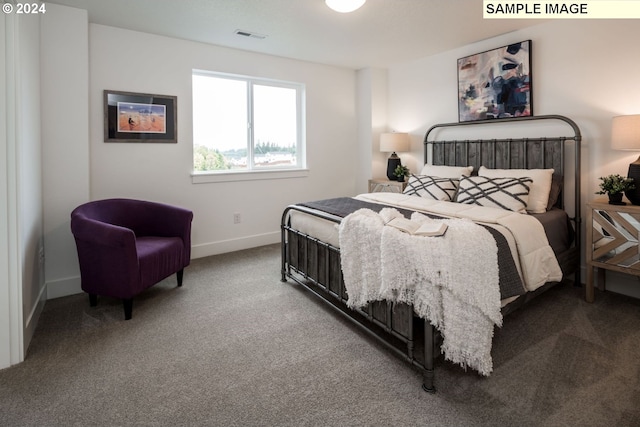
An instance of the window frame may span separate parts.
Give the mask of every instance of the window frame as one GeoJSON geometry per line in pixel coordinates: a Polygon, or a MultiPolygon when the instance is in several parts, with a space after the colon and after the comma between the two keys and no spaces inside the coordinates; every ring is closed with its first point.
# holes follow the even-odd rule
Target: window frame
{"type": "MultiPolygon", "coordinates": [[[[199,76],[241,81],[247,84],[247,165],[247,169],[233,169],[202,171],[195,171],[192,157],[192,183],[235,181],[269,178],[274,179],[307,176],[308,172],[306,161],[306,147],[305,98],[306,86],[302,83],[250,76],[195,69],[192,69],[192,97],[193,95],[193,76],[199,76]],[[254,101],[254,88],[257,85],[295,90],[296,116],[296,153],[294,165],[276,166],[256,166],[254,160],[256,141],[255,142],[254,123],[255,110],[254,101]]],[[[195,145],[192,137],[192,151],[195,145]]]]}

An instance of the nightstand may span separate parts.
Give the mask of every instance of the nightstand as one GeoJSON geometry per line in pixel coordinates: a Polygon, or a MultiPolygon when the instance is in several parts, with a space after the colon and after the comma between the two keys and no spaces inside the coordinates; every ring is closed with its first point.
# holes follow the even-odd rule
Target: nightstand
{"type": "Polygon", "coordinates": [[[586,302],[594,302],[594,268],[597,268],[597,277],[598,289],[605,291],[605,270],[615,271],[632,275],[640,276],[640,248],[639,244],[640,226],[640,206],[636,206],[629,203],[625,205],[610,205],[607,198],[598,198],[587,204],[586,233],[586,262],[587,266],[586,285],[586,302]]]}
{"type": "Polygon", "coordinates": [[[406,181],[401,182],[397,181],[393,181],[388,179],[370,179],[368,182],[369,193],[380,192],[387,192],[402,193],[407,185],[406,181]]]}

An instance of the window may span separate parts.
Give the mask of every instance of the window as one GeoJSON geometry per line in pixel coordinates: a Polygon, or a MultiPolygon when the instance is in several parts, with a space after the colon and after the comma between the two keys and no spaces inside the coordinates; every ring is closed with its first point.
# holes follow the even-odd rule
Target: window
{"type": "Polygon", "coordinates": [[[303,114],[304,85],[293,83],[199,71],[194,71],[192,77],[193,103],[193,163],[194,173],[208,173],[300,169],[305,168],[303,114]]]}

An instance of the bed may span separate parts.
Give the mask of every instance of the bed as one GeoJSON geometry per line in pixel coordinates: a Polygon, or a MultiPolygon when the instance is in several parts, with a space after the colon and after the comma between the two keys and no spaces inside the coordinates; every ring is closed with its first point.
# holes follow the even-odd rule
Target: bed
{"type": "Polygon", "coordinates": [[[574,283],[579,284],[580,222],[580,131],[575,122],[565,116],[548,115],[491,121],[435,124],[424,136],[424,169],[410,179],[404,194],[378,193],[300,203],[289,206],[284,210],[281,221],[282,281],[291,280],[305,288],[390,349],[396,355],[422,371],[424,391],[435,393],[434,361],[442,354],[449,360],[489,376],[491,370],[490,349],[494,325],[501,326],[502,318],[572,274],[574,283]],[[393,230],[385,224],[395,217],[404,217],[419,223],[444,223],[449,226],[443,237],[417,237],[393,230]],[[454,331],[473,328],[481,324],[472,340],[454,331]],[[500,191],[492,193],[486,189],[497,185],[500,191]],[[506,193],[506,198],[483,196],[506,193]],[[459,132],[464,138],[449,138],[459,132]],[[468,138],[477,132],[482,138],[468,138]],[[518,137],[503,137],[512,133],[518,137]]]}

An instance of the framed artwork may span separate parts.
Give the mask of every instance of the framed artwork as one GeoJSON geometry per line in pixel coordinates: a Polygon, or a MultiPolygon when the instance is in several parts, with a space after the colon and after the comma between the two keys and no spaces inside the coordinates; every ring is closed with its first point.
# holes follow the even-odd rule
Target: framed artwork
{"type": "Polygon", "coordinates": [[[104,142],[171,143],[177,143],[177,96],[170,96],[104,90],[104,142]]]}
{"type": "Polygon", "coordinates": [[[531,75],[531,39],[458,59],[457,63],[458,75],[458,100],[459,122],[476,121],[513,117],[533,115],[531,75]]]}

